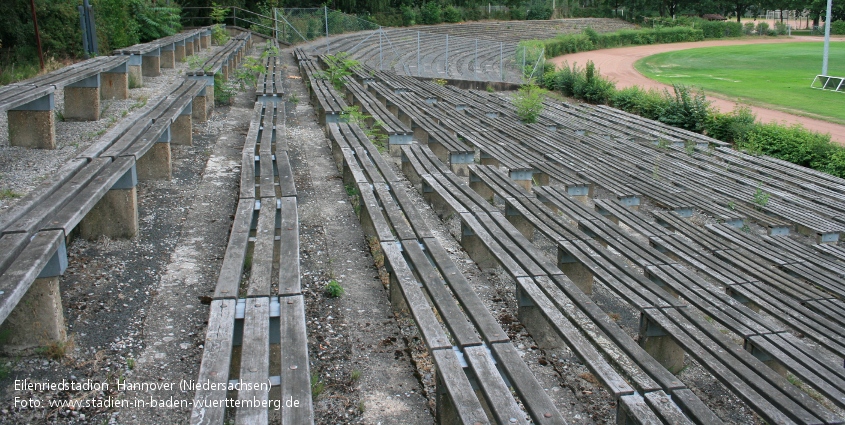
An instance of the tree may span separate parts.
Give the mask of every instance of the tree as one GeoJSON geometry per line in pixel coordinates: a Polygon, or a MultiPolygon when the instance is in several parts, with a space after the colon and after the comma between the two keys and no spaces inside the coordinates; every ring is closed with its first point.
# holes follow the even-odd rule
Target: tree
{"type": "Polygon", "coordinates": [[[517,111],[516,112],[519,118],[525,123],[535,123],[543,108],[543,103],[547,90],[540,88],[532,82],[522,86],[518,92],[513,95],[512,101],[517,111]]]}

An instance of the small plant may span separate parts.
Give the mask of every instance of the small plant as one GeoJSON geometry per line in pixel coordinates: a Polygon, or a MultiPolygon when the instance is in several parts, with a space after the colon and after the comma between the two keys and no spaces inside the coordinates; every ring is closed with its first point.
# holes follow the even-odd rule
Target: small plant
{"type": "Polygon", "coordinates": [[[661,179],[660,178],[659,171],[660,173],[660,168],[658,164],[656,164],[653,166],[652,175],[652,179],[657,180],[661,179]]]}
{"type": "Polygon", "coordinates": [[[246,90],[247,87],[255,86],[257,82],[257,74],[259,74],[265,70],[265,68],[258,59],[251,57],[247,57],[244,61],[243,65],[234,72],[235,79],[241,91],[246,90]]]}
{"type": "Polygon", "coordinates": [[[358,404],[358,409],[360,413],[364,413],[365,411],[365,403],[362,399],[358,404]]]}
{"type": "Polygon", "coordinates": [[[360,112],[358,106],[348,106],[343,111],[341,115],[341,120],[348,123],[358,125],[381,153],[385,152],[387,148],[387,135],[380,131],[384,124],[381,120],[375,120],[369,128],[366,123],[374,117],[360,112]]]}
{"type": "Polygon", "coordinates": [[[696,146],[695,142],[691,140],[689,140],[685,142],[685,151],[687,155],[692,156],[695,154],[695,150],[696,146]]]}
{"type": "Polygon", "coordinates": [[[751,229],[748,225],[744,223],[740,230],[745,233],[751,233],[751,229]]]}
{"type": "Polygon", "coordinates": [[[266,59],[273,56],[279,56],[279,49],[270,42],[268,41],[265,47],[265,49],[263,53],[262,51],[261,59],[266,59]]]}
{"type": "Polygon", "coordinates": [[[227,42],[230,38],[224,27],[223,23],[228,13],[228,8],[219,6],[218,4],[213,2],[212,5],[212,10],[210,14],[212,21],[216,23],[212,27],[212,39],[216,44],[221,45],[227,42]]]}
{"type": "Polygon", "coordinates": [[[65,121],[65,118],[63,112],[57,109],[55,111],[55,115],[56,121],[63,122],[65,121]]]}
{"type": "Polygon", "coordinates": [[[486,90],[486,91],[490,93],[494,93],[495,91],[494,87],[491,85],[487,85],[486,90]]]}
{"type": "Polygon", "coordinates": [[[0,190],[0,200],[2,200],[20,198],[22,195],[16,192],[11,189],[4,189],[0,190]]]}
{"type": "Polygon", "coordinates": [[[312,397],[315,399],[322,393],[325,388],[325,385],[323,381],[319,379],[319,375],[315,373],[311,375],[310,383],[311,387],[312,397]]]}
{"type": "Polygon", "coordinates": [[[196,55],[193,55],[188,57],[186,61],[189,69],[200,69],[205,60],[201,57],[196,55]]]}
{"type": "Polygon", "coordinates": [[[670,145],[670,143],[668,140],[661,138],[659,139],[658,140],[657,145],[658,149],[668,149],[670,145]]]}
{"type": "Polygon", "coordinates": [[[251,254],[247,254],[244,259],[244,270],[251,270],[251,269],[253,258],[251,254]]]}
{"type": "Polygon", "coordinates": [[[132,358],[127,358],[126,363],[127,361],[127,366],[129,370],[133,370],[135,366],[135,360],[132,358]]]}
{"type": "Polygon", "coordinates": [[[128,78],[128,88],[132,89],[133,88],[137,88],[141,87],[141,85],[138,79],[133,73],[129,73],[128,78]]]}
{"type": "Polygon", "coordinates": [[[61,360],[72,349],[74,344],[72,338],[69,338],[65,341],[61,341],[53,342],[45,346],[35,349],[36,353],[52,360],[61,360]]]}
{"type": "Polygon", "coordinates": [[[360,370],[356,369],[351,372],[350,379],[353,382],[357,382],[361,377],[362,372],[360,370]]]}
{"type": "Polygon", "coordinates": [[[432,82],[440,86],[444,86],[449,82],[445,79],[440,79],[436,78],[432,80],[432,82]]]}
{"type": "Polygon", "coordinates": [[[357,187],[353,184],[348,184],[344,186],[344,187],[348,196],[351,197],[357,196],[358,192],[357,187]]]}
{"type": "Polygon", "coordinates": [[[228,81],[224,80],[222,74],[219,73],[214,76],[214,95],[215,103],[226,105],[229,105],[236,94],[236,91],[232,85],[228,81]]]}
{"type": "Polygon", "coordinates": [[[297,104],[301,101],[296,93],[291,93],[291,95],[289,97],[288,101],[296,105],[297,104]]]}
{"type": "Polygon", "coordinates": [[[757,210],[761,210],[766,207],[769,201],[770,195],[762,190],[761,184],[760,186],[759,184],[753,196],[753,201],[757,210]]]}
{"type": "Polygon", "coordinates": [[[727,204],[727,205],[730,210],[734,211],[736,210],[736,206],[735,202],[731,201],[727,204]]]}
{"type": "Polygon", "coordinates": [[[525,123],[535,123],[543,109],[543,102],[545,98],[546,90],[540,88],[532,82],[522,86],[519,91],[512,97],[512,102],[516,109],[516,112],[521,121],[525,123]]]}
{"type": "Polygon", "coordinates": [[[345,85],[344,78],[353,74],[352,69],[356,67],[360,64],[357,60],[351,59],[350,60],[348,52],[340,52],[335,55],[326,56],[325,61],[329,67],[324,71],[320,72],[317,76],[322,79],[328,80],[338,91],[342,91],[345,85]]]}
{"type": "Polygon", "coordinates": [[[331,298],[338,298],[344,294],[344,289],[337,281],[333,279],[326,285],[325,290],[327,296],[331,298]]]}

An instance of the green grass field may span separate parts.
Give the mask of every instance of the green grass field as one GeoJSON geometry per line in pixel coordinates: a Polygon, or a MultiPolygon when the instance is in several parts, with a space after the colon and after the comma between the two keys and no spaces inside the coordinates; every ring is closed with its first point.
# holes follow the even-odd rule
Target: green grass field
{"type": "MultiPolygon", "coordinates": [[[[696,87],[732,100],[742,99],[744,102],[821,118],[840,123],[845,123],[845,93],[824,91],[809,88],[813,79],[821,70],[823,43],[819,42],[787,43],[700,48],[657,54],[635,62],[635,68],[648,77],[667,84],[679,84],[696,87]]],[[[845,76],[845,42],[831,42],[828,75],[845,76]]]]}

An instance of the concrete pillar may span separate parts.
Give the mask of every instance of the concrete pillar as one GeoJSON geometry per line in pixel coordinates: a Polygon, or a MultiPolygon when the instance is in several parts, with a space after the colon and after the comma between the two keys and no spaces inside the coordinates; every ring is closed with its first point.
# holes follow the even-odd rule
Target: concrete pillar
{"type": "Polygon", "coordinates": [[[138,232],[137,183],[137,172],[134,164],[104,195],[88,213],[79,224],[80,234],[84,239],[95,240],[102,236],[106,236],[113,239],[127,239],[136,236],[138,232]]]}
{"type": "Polygon", "coordinates": [[[389,154],[393,157],[400,157],[401,153],[401,147],[412,144],[412,135],[408,134],[397,134],[393,135],[388,135],[388,148],[389,154]]]}
{"type": "Polygon", "coordinates": [[[10,145],[24,147],[42,149],[55,149],[55,122],[54,109],[55,105],[53,92],[50,94],[34,101],[8,111],[8,126],[10,145]]]}
{"type": "Polygon", "coordinates": [[[141,158],[137,158],[137,170],[138,178],[142,180],[170,180],[171,174],[170,130],[168,128],[159,139],[141,158]]]}
{"type": "Polygon", "coordinates": [[[99,119],[100,113],[100,75],[99,74],[78,82],[64,87],[64,110],[63,112],[65,120],[80,121],[95,121],[99,119]]]}
{"type": "Polygon", "coordinates": [[[758,359],[777,373],[785,378],[788,372],[784,364],[779,361],[765,352],[757,348],[753,343],[753,338],[759,338],[757,337],[752,337],[744,341],[744,348],[758,359]]]}
{"type": "Polygon", "coordinates": [[[185,46],[184,51],[185,57],[191,56],[195,53],[194,46],[194,40],[192,37],[185,40],[185,46]]]}
{"type": "Polygon", "coordinates": [[[142,65],[143,61],[141,55],[131,55],[128,63],[129,77],[129,88],[138,88],[143,86],[143,78],[142,65]]]}
{"type": "Polygon", "coordinates": [[[684,358],[685,354],[682,347],[668,334],[660,327],[650,322],[645,314],[641,314],[640,321],[639,345],[650,355],[669,371],[675,375],[682,370],[684,365],[684,358]]]}
{"type": "Polygon", "coordinates": [[[142,54],[142,73],[144,77],[155,77],[161,75],[161,50],[162,49],[158,48],[150,52],[142,54]]]}
{"type": "Polygon", "coordinates": [[[535,229],[533,224],[509,203],[506,200],[505,213],[506,218],[524,237],[530,241],[533,240],[534,232],[535,229]]]}
{"type": "Polygon", "coordinates": [[[523,187],[526,191],[531,192],[532,190],[533,170],[517,170],[509,172],[509,177],[517,184],[523,187]]]}
{"type": "Polygon", "coordinates": [[[674,290],[671,286],[667,285],[660,277],[660,266],[646,266],[643,271],[645,276],[675,298],[680,298],[678,292],[674,290]]]}
{"type": "Polygon", "coordinates": [[[429,204],[438,216],[445,219],[454,214],[455,212],[446,200],[441,196],[424,180],[421,180],[421,187],[423,197],[429,204]]]}
{"type": "Polygon", "coordinates": [[[224,80],[228,80],[229,76],[229,66],[230,62],[228,61],[226,61],[222,67],[221,70],[223,77],[224,80]]]}
{"type": "Polygon", "coordinates": [[[178,62],[185,62],[186,53],[185,40],[174,43],[174,60],[178,62]]]}
{"type": "Polygon", "coordinates": [[[100,90],[100,95],[102,99],[128,99],[129,95],[129,85],[128,62],[111,70],[101,73],[100,90]]]}
{"type": "Polygon", "coordinates": [[[571,249],[568,242],[563,242],[558,245],[558,267],[585,295],[592,295],[593,275],[590,269],[577,260],[567,249],[571,249]]]}
{"type": "Polygon", "coordinates": [[[201,38],[201,48],[206,49],[211,46],[211,35],[210,31],[206,31],[201,38]]]}
{"type": "MultiPolygon", "coordinates": [[[[59,288],[59,276],[64,273],[67,266],[67,255],[63,232],[55,231],[58,235],[59,245],[56,251],[14,309],[0,326],[0,335],[5,335],[5,341],[0,346],[0,350],[6,355],[13,355],[30,354],[34,349],[47,346],[58,346],[66,342],[66,330],[59,288]]],[[[56,235],[46,236],[48,232],[41,232],[35,237],[56,237],[56,235]]]]}
{"type": "Polygon", "coordinates": [[[469,179],[469,186],[484,199],[488,201],[488,202],[492,202],[494,198],[494,192],[476,175],[470,172],[469,179]]]}
{"type": "Polygon", "coordinates": [[[534,304],[532,300],[527,296],[522,288],[523,285],[536,285],[531,278],[524,277],[518,279],[518,283],[516,289],[516,296],[518,304],[518,320],[524,326],[540,349],[549,350],[554,350],[566,347],[566,345],[555,330],[550,324],[548,318],[542,314],[542,310],[534,304]]]}
{"type": "Polygon", "coordinates": [[[192,146],[192,103],[189,103],[171,125],[170,128],[172,138],[171,143],[179,145],[183,145],[192,146]]]}
{"type": "Polygon", "coordinates": [[[407,317],[410,315],[409,308],[399,285],[398,279],[396,278],[396,274],[391,271],[389,274],[389,296],[393,312],[401,317],[407,317]]]}
{"type": "Polygon", "coordinates": [[[461,238],[460,243],[463,248],[478,266],[482,270],[494,269],[498,267],[498,261],[492,253],[486,246],[479,236],[477,236],[471,228],[462,220],[461,223],[461,238]]]}
{"type": "Polygon", "coordinates": [[[175,44],[170,44],[161,48],[160,65],[161,68],[175,68],[175,44]]]}

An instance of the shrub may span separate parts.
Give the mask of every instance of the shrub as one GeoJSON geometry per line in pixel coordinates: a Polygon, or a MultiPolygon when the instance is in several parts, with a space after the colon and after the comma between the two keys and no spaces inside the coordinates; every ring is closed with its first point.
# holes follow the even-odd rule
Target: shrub
{"type": "Polygon", "coordinates": [[[518,117],[525,123],[535,123],[543,108],[543,103],[546,94],[545,90],[532,83],[529,83],[522,86],[518,92],[513,96],[512,101],[515,107],[518,117]]]}
{"type": "Polygon", "coordinates": [[[701,133],[709,116],[709,103],[701,91],[693,95],[688,87],[681,85],[673,85],[674,97],[666,89],[665,97],[669,98],[669,102],[658,118],[659,121],[681,128],[701,133]]]}
{"type": "Polygon", "coordinates": [[[837,146],[833,145],[830,140],[830,136],[808,131],[802,125],[785,126],[775,123],[756,124],[738,145],[739,148],[779,158],[799,165],[816,169],[824,169],[837,146]]]}
{"type": "Polygon", "coordinates": [[[753,22],[746,22],[743,26],[743,31],[745,35],[751,35],[754,31],[755,26],[753,22]]]}
{"type": "Polygon", "coordinates": [[[615,92],[611,97],[610,101],[611,105],[622,110],[642,116],[649,119],[657,119],[660,115],[661,111],[665,109],[668,101],[660,92],[655,89],[651,89],[646,91],[637,86],[632,86],[615,92]]]}
{"type": "Polygon", "coordinates": [[[777,35],[786,35],[787,33],[787,25],[782,22],[779,21],[775,22],[775,31],[777,35]]]}
{"type": "Polygon", "coordinates": [[[705,125],[706,134],[711,137],[730,143],[736,143],[744,139],[746,134],[750,131],[754,124],[756,118],[748,106],[738,106],[730,113],[720,113],[716,112],[712,113],[705,125]]]}
{"type": "Polygon", "coordinates": [[[526,20],[547,20],[551,18],[553,12],[551,8],[547,5],[538,3],[532,5],[529,9],[526,14],[526,20]]]}
{"type": "Polygon", "coordinates": [[[701,26],[705,38],[720,38],[724,37],[724,22],[716,21],[706,21],[701,26]]]}
{"type": "Polygon", "coordinates": [[[423,5],[420,12],[420,19],[423,24],[433,25],[434,24],[439,24],[443,22],[442,14],[441,9],[439,4],[433,1],[429,1],[429,2],[423,5]]]}
{"type": "Polygon", "coordinates": [[[318,78],[329,80],[334,87],[339,91],[342,92],[345,85],[344,78],[353,74],[351,69],[359,65],[359,61],[349,58],[348,52],[340,52],[335,55],[329,55],[325,57],[325,62],[328,64],[326,70],[319,73],[318,78]]]}
{"type": "Polygon", "coordinates": [[[845,35],[845,20],[839,20],[831,23],[831,34],[838,35],[845,35]]]}
{"type": "Polygon", "coordinates": [[[601,77],[592,61],[588,61],[584,73],[584,78],[577,78],[573,90],[575,96],[584,100],[590,103],[599,104],[607,104],[615,89],[615,84],[612,82],[601,77]]]}
{"type": "Polygon", "coordinates": [[[757,33],[759,36],[767,35],[769,27],[768,23],[764,22],[759,22],[756,27],[757,33]]]}
{"type": "Polygon", "coordinates": [[[461,15],[460,11],[453,6],[449,5],[443,11],[443,18],[445,22],[450,23],[456,23],[461,22],[461,15]]]}
{"type": "Polygon", "coordinates": [[[463,9],[463,16],[464,20],[471,21],[478,21],[483,19],[483,15],[481,11],[476,8],[472,7],[467,8],[463,9]]]}
{"type": "Polygon", "coordinates": [[[511,8],[510,11],[510,19],[513,20],[525,20],[526,16],[526,13],[524,9],[520,8],[511,8]]]}
{"type": "Polygon", "coordinates": [[[743,35],[743,25],[738,22],[725,22],[725,35],[728,37],[739,37],[743,35]]]}
{"type": "Polygon", "coordinates": [[[416,24],[417,16],[412,7],[406,6],[402,6],[401,10],[402,20],[402,26],[412,26],[416,24]]]}

